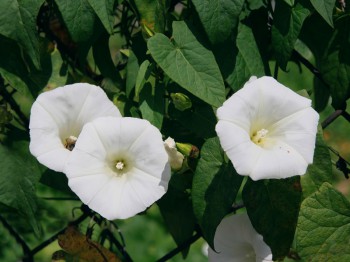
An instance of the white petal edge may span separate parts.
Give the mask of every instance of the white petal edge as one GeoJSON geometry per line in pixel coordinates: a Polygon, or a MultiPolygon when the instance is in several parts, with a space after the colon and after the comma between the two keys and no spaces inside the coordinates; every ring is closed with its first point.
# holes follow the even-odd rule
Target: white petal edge
{"type": "Polygon", "coordinates": [[[71,135],[78,136],[84,124],[100,116],[110,116],[121,117],[119,110],[113,104],[101,88],[96,86],[84,83],[78,83],[76,84],[63,86],[40,94],[32,106],[30,120],[30,151],[38,160],[42,164],[56,171],[63,172],[66,161],[69,157],[70,153],[63,145],[65,138],[71,135]]]}
{"type": "Polygon", "coordinates": [[[257,233],[250,222],[248,215],[245,213],[243,214],[230,215],[224,218],[219,225],[216,231],[214,239],[214,245],[217,252],[216,252],[209,247],[208,253],[209,261],[212,262],[218,262],[235,261],[239,262],[264,261],[272,261],[272,253],[270,248],[263,240],[262,236],[257,233]],[[257,260],[253,260],[252,257],[247,257],[254,251],[257,260]]]}

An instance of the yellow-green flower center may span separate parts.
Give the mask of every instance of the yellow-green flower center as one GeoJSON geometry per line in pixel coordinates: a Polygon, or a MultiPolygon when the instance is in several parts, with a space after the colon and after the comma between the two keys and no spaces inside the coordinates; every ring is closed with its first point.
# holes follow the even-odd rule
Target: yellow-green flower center
{"type": "Polygon", "coordinates": [[[251,139],[254,143],[258,145],[262,144],[264,139],[266,136],[268,132],[268,130],[264,129],[262,129],[252,134],[251,139]]]}

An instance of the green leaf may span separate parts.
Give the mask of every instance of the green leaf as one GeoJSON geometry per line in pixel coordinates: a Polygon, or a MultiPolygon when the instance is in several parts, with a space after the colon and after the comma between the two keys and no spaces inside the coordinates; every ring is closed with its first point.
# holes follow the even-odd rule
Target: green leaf
{"type": "Polygon", "coordinates": [[[88,0],[88,2],[97,15],[101,21],[103,25],[109,34],[113,34],[114,17],[113,13],[114,9],[114,4],[115,0],[102,0],[104,1],[98,0],[88,0]]]}
{"type": "Polygon", "coordinates": [[[347,16],[337,21],[336,28],[328,41],[328,45],[319,62],[319,68],[324,80],[328,84],[332,100],[332,106],[336,109],[342,109],[346,108],[346,101],[350,96],[350,45],[349,38],[350,34],[349,27],[350,17],[347,16]]]}
{"type": "Polygon", "coordinates": [[[162,33],[164,31],[165,25],[165,5],[164,0],[130,0],[136,8],[137,11],[140,19],[140,23],[144,32],[147,34],[146,29],[156,32],[162,33]]]}
{"type": "Polygon", "coordinates": [[[17,42],[30,57],[32,60],[36,68],[40,68],[39,48],[38,35],[36,25],[36,20],[40,7],[44,2],[44,0],[2,0],[0,3],[0,34],[9,38],[17,42]]]}
{"type": "Polygon", "coordinates": [[[226,80],[226,81],[234,91],[237,91],[243,87],[243,86],[249,79],[255,73],[251,73],[241,53],[239,51],[236,57],[235,69],[229,76],[226,80]]]}
{"type": "Polygon", "coordinates": [[[121,86],[122,84],[122,80],[112,60],[109,45],[109,36],[107,33],[103,33],[93,45],[92,49],[95,62],[99,69],[101,73],[105,78],[109,78],[118,85],[121,86]]]}
{"type": "Polygon", "coordinates": [[[139,71],[139,67],[138,60],[133,51],[130,50],[130,54],[129,55],[127,64],[126,69],[126,93],[128,97],[129,97],[132,90],[135,87],[137,75],[139,71]]]}
{"type": "Polygon", "coordinates": [[[263,235],[264,241],[268,244],[272,251],[274,261],[287,255],[292,243],[298,218],[299,209],[301,200],[301,188],[299,175],[291,178],[278,180],[279,179],[264,180],[254,181],[250,179],[247,182],[243,190],[243,199],[249,216],[253,226],[259,234],[263,235]]]}
{"type": "Polygon", "coordinates": [[[79,42],[85,42],[91,39],[93,32],[96,16],[94,11],[87,0],[78,0],[74,1],[64,0],[55,0],[59,10],[71,36],[73,41],[78,43],[79,42]]]}
{"type": "Polygon", "coordinates": [[[349,247],[350,239],[350,203],[341,193],[337,191],[328,183],[324,183],[319,190],[303,201],[300,212],[296,239],[298,255],[306,261],[334,261],[345,262],[350,260],[350,251],[349,247]]]}
{"type": "Polygon", "coordinates": [[[214,236],[217,227],[223,218],[229,213],[231,209],[242,181],[243,177],[238,175],[234,169],[231,162],[228,161],[220,145],[219,139],[217,137],[206,140],[201,150],[201,157],[198,163],[193,180],[192,191],[192,197],[194,213],[201,228],[204,237],[210,246],[214,249],[214,236]]]}
{"type": "Polygon", "coordinates": [[[203,26],[206,32],[211,43],[214,44],[225,41],[232,33],[234,29],[237,25],[238,19],[244,4],[244,0],[233,1],[231,0],[217,0],[207,1],[197,0],[193,0],[193,3],[196,9],[203,26]]]}
{"type": "Polygon", "coordinates": [[[145,83],[142,88],[139,95],[139,100],[140,104],[139,108],[141,112],[143,119],[147,119],[148,121],[159,129],[161,129],[163,121],[163,117],[165,109],[165,102],[164,98],[165,92],[164,85],[157,83],[154,77],[150,77],[150,80],[145,83]]]}
{"type": "MultiPolygon", "coordinates": [[[[178,246],[184,243],[188,239],[192,236],[195,228],[195,218],[193,213],[192,204],[188,191],[191,187],[193,177],[191,173],[176,173],[173,174],[169,183],[168,191],[157,203],[160,209],[162,215],[170,233],[178,246]]],[[[183,256],[185,257],[189,251],[189,247],[182,251],[183,256]]]]}
{"type": "Polygon", "coordinates": [[[316,10],[332,28],[333,26],[333,21],[332,17],[333,13],[333,8],[334,10],[336,0],[310,0],[311,3],[316,10]]]}
{"type": "Polygon", "coordinates": [[[296,41],[298,37],[305,19],[310,13],[308,9],[303,7],[301,4],[297,4],[295,7],[291,8],[284,3],[276,1],[276,9],[274,15],[274,24],[272,27],[272,44],[274,49],[276,53],[276,59],[280,67],[284,70],[286,70],[287,63],[291,56],[296,41]]]}
{"type": "Polygon", "coordinates": [[[169,115],[173,118],[177,120],[187,129],[191,131],[200,137],[205,138],[210,138],[216,136],[215,127],[217,122],[216,117],[214,111],[212,107],[203,103],[198,104],[194,104],[190,110],[182,111],[175,109],[174,105],[169,105],[169,115]]]}
{"type": "Polygon", "coordinates": [[[309,166],[305,175],[301,177],[301,182],[303,193],[303,197],[304,199],[313,193],[319,190],[319,189],[324,182],[331,183],[333,179],[332,175],[332,164],[330,155],[329,150],[323,139],[323,133],[320,129],[316,138],[316,147],[314,152],[314,156],[313,163],[309,166]]]}
{"type": "Polygon", "coordinates": [[[148,47],[152,55],[155,60],[170,78],[171,78],[181,86],[199,98],[212,105],[218,107],[225,101],[225,88],[221,74],[212,52],[207,49],[199,43],[191,31],[183,21],[173,22],[173,42],[163,34],[155,34],[148,42],[148,47]]]}
{"type": "Polygon", "coordinates": [[[25,141],[14,142],[11,146],[0,145],[1,170],[0,183],[0,203],[15,209],[23,216],[26,217],[29,223],[37,235],[40,235],[41,231],[40,225],[37,221],[35,215],[37,207],[36,193],[35,195],[36,186],[41,174],[39,167],[36,160],[29,152],[29,143],[25,141]]]}
{"type": "Polygon", "coordinates": [[[135,96],[138,97],[141,90],[146,81],[148,80],[151,74],[152,70],[150,64],[151,63],[147,60],[145,60],[141,65],[138,72],[136,79],[135,88],[135,96]]]}
{"type": "MultiPolygon", "coordinates": [[[[244,67],[248,70],[251,77],[253,75],[259,77],[265,75],[263,62],[256,43],[253,33],[251,28],[247,26],[242,23],[240,23],[238,27],[238,33],[236,43],[238,49],[241,57],[237,58],[237,60],[241,59],[240,61],[236,61],[236,66],[238,62],[239,64],[237,70],[243,70],[240,68],[244,67]]],[[[242,87],[241,85],[236,88],[242,87]]]]}

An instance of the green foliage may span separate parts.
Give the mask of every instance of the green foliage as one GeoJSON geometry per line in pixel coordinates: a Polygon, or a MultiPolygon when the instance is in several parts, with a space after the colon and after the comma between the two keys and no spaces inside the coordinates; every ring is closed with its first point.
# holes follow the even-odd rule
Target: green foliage
{"type": "Polygon", "coordinates": [[[207,103],[217,107],[223,104],[225,92],[222,77],[212,52],[204,47],[197,40],[188,26],[183,22],[173,22],[173,42],[163,34],[157,34],[148,41],[148,47],[155,61],[160,65],[167,75],[184,88],[207,103]]]}
{"type": "Polygon", "coordinates": [[[237,25],[239,16],[243,7],[244,1],[242,0],[237,1],[225,0],[203,1],[198,0],[194,0],[193,3],[199,16],[203,26],[209,39],[211,43],[216,44],[224,41],[232,35],[234,29],[237,25]]]}
{"type": "Polygon", "coordinates": [[[310,13],[310,11],[299,4],[294,7],[287,6],[284,2],[280,1],[276,1],[276,9],[274,13],[274,20],[275,22],[272,28],[272,44],[274,49],[276,53],[276,59],[279,64],[283,70],[286,70],[287,63],[291,56],[296,41],[299,35],[303,23],[306,18],[310,13]]]}
{"type": "Polygon", "coordinates": [[[215,249],[214,244],[214,236],[217,227],[221,221],[230,211],[234,202],[242,181],[242,177],[237,174],[232,165],[228,160],[220,146],[218,138],[211,138],[213,139],[208,139],[202,148],[201,155],[194,177],[193,182],[192,197],[194,213],[202,230],[204,237],[210,246],[215,249]]]}
{"type": "Polygon", "coordinates": [[[44,0],[5,0],[0,2],[0,9],[5,11],[0,13],[0,34],[9,38],[17,42],[19,46],[23,48],[31,58],[34,64],[38,69],[40,66],[38,34],[36,28],[36,19],[40,6],[43,4],[44,0]]]}
{"type": "MultiPolygon", "coordinates": [[[[257,0],[215,0],[209,1],[131,0],[127,1],[107,0],[1,0],[0,5],[0,151],[0,218],[10,225],[0,225],[0,230],[5,240],[1,242],[0,261],[20,260],[24,249],[20,238],[31,248],[37,246],[67,225],[70,219],[77,219],[75,208],[82,204],[70,189],[66,175],[42,167],[31,155],[28,149],[30,139],[28,129],[31,105],[40,93],[71,83],[86,82],[101,86],[123,115],[146,119],[161,131],[164,139],[170,136],[179,144],[184,144],[195,150],[195,154],[186,154],[182,170],[172,174],[167,193],[157,202],[160,213],[153,206],[143,214],[126,221],[117,221],[121,231],[125,233],[128,253],[136,261],[152,261],[158,259],[178,244],[184,257],[191,261],[203,260],[200,244],[188,244],[195,234],[199,234],[214,248],[215,231],[223,218],[233,210],[232,205],[242,199],[253,226],[272,250],[275,259],[281,259],[296,252],[304,261],[346,261],[350,260],[349,245],[350,203],[336,188],[339,179],[345,196],[349,196],[348,190],[332,165],[329,132],[318,131],[313,162],[302,177],[254,181],[248,178],[241,192],[243,177],[237,174],[221,147],[215,129],[217,123],[216,110],[229,97],[240,89],[251,76],[273,75],[282,83],[286,82],[294,89],[307,89],[322,122],[335,110],[349,120],[347,106],[350,93],[350,2],[330,0],[276,0],[273,7],[271,1],[257,0]],[[49,202],[57,196],[75,201],[49,202]],[[8,249],[16,250],[12,258],[8,249]],[[142,250],[137,254],[132,250],[142,250]]],[[[85,221],[77,223],[80,229],[97,222],[101,227],[94,240],[120,255],[124,249],[109,240],[109,232],[122,242],[113,225],[97,214],[90,213],[85,221]]],[[[38,255],[38,261],[47,261],[55,250],[45,246],[44,252],[38,255]]],[[[336,150],[346,150],[348,141],[344,141],[336,150]]],[[[332,125],[342,128],[336,120],[332,125]]],[[[345,173],[348,168],[345,157],[345,173]]],[[[174,261],[182,260],[178,255],[174,261]]]]}
{"type": "MultiPolygon", "coordinates": [[[[188,191],[190,190],[192,183],[192,178],[193,178],[191,173],[175,173],[172,177],[169,183],[169,188],[167,194],[157,202],[161,213],[168,228],[175,241],[178,245],[182,244],[193,235],[193,232],[195,228],[195,218],[193,213],[192,204],[188,191]]],[[[189,249],[188,248],[182,251],[184,258],[188,253],[189,249]]]]}
{"type": "Polygon", "coordinates": [[[315,9],[323,18],[332,28],[333,26],[333,19],[332,17],[333,11],[335,4],[335,0],[326,0],[320,1],[314,0],[310,0],[311,3],[315,9]]]}
{"type": "Polygon", "coordinates": [[[298,216],[301,200],[301,193],[300,177],[292,177],[292,178],[277,180],[272,179],[268,180],[262,180],[254,182],[250,179],[247,182],[244,187],[243,194],[243,199],[247,209],[247,212],[256,231],[264,236],[264,241],[269,245],[272,251],[274,259],[280,259],[287,255],[293,240],[298,218],[298,216]]]}
{"type": "Polygon", "coordinates": [[[337,191],[328,183],[324,183],[319,190],[304,200],[302,204],[298,223],[297,238],[297,247],[300,257],[308,261],[348,261],[350,258],[350,254],[348,246],[350,239],[350,203],[341,193],[337,191]]]}
{"type": "Polygon", "coordinates": [[[14,209],[21,215],[25,217],[32,228],[37,235],[41,235],[41,227],[39,222],[36,218],[37,205],[36,194],[36,186],[41,175],[41,171],[36,160],[29,152],[29,143],[25,141],[16,141],[7,146],[0,144],[0,151],[2,174],[0,177],[0,185],[1,183],[0,192],[0,202],[5,205],[14,209]]]}
{"type": "Polygon", "coordinates": [[[313,163],[308,167],[307,174],[301,178],[301,184],[303,192],[303,197],[304,199],[313,193],[319,190],[319,189],[324,182],[332,183],[333,178],[332,175],[332,164],[330,155],[329,150],[323,139],[323,133],[321,129],[317,135],[316,142],[316,146],[315,150],[313,163]]]}

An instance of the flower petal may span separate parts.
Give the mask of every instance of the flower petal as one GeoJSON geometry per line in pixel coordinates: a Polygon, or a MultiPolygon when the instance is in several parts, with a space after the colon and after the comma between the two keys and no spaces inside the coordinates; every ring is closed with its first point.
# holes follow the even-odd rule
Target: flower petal
{"type": "Polygon", "coordinates": [[[221,262],[232,261],[246,262],[257,261],[272,261],[272,252],[268,245],[263,241],[263,237],[256,232],[251,223],[247,214],[242,214],[232,215],[223,219],[216,230],[214,241],[216,252],[209,247],[208,253],[209,261],[221,262]]]}
{"type": "Polygon", "coordinates": [[[273,144],[267,149],[263,149],[251,172],[249,176],[254,180],[266,179],[277,178],[285,178],[297,175],[301,175],[305,174],[308,164],[302,156],[293,148],[286,144],[281,141],[270,141],[265,142],[273,144]]]}
{"type": "Polygon", "coordinates": [[[108,219],[127,218],[143,211],[157,200],[166,192],[170,175],[170,168],[160,132],[146,120],[129,118],[101,117],[85,125],[81,133],[69,160],[66,166],[66,173],[69,180],[69,186],[89,207],[108,219]],[[115,167],[115,159],[124,159],[127,167],[125,173],[118,173],[115,167]]]}
{"type": "Polygon", "coordinates": [[[319,117],[315,110],[310,107],[297,112],[289,117],[285,118],[274,124],[269,135],[271,138],[284,141],[287,144],[292,147],[299,153],[303,156],[307,163],[310,164],[313,162],[313,157],[315,146],[315,142],[319,117]]]}
{"type": "Polygon", "coordinates": [[[84,124],[100,116],[114,116],[119,117],[121,116],[119,111],[108,98],[102,89],[96,86],[88,84],[78,83],[57,88],[40,94],[34,103],[31,110],[30,125],[30,137],[31,135],[30,149],[31,153],[38,158],[38,161],[44,165],[56,171],[63,171],[65,163],[71,152],[64,147],[65,139],[72,135],[78,137],[81,130],[84,124]]]}
{"type": "Polygon", "coordinates": [[[312,163],[318,122],[319,117],[315,110],[311,108],[311,101],[295,93],[281,84],[271,77],[262,77],[255,80],[253,79],[246,83],[243,88],[238,91],[225,102],[217,111],[218,122],[216,126],[216,130],[222,147],[240,175],[248,175],[254,180],[270,178],[284,178],[292,176],[305,174],[307,165],[312,163]]]}

